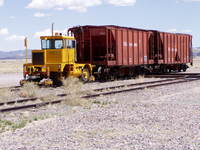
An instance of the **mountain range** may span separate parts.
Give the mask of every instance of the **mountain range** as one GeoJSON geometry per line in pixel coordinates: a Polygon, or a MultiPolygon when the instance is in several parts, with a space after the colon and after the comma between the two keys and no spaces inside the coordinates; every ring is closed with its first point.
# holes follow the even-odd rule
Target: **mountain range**
{"type": "MultiPolygon", "coordinates": [[[[25,50],[17,50],[15,51],[10,51],[6,52],[4,51],[0,51],[0,59],[23,59],[27,56],[25,56],[26,54],[25,50]]],[[[200,56],[200,47],[194,47],[193,50],[193,56],[200,56]]],[[[31,50],[28,50],[28,58],[31,58],[31,50]]]]}
{"type": "MultiPolygon", "coordinates": [[[[10,51],[6,52],[4,51],[0,51],[0,59],[24,59],[26,57],[26,53],[25,50],[18,50],[14,51],[10,51]]],[[[28,50],[28,58],[31,58],[31,50],[28,50]]]]}

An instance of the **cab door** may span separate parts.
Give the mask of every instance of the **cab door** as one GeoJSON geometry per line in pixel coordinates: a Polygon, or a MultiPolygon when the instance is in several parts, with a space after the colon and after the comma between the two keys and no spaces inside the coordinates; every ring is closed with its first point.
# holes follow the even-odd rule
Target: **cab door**
{"type": "Polygon", "coordinates": [[[63,56],[65,61],[65,63],[72,64],[70,63],[75,63],[75,58],[76,54],[74,53],[76,53],[75,48],[75,40],[66,40],[64,41],[65,45],[65,48],[63,52],[63,56]]]}

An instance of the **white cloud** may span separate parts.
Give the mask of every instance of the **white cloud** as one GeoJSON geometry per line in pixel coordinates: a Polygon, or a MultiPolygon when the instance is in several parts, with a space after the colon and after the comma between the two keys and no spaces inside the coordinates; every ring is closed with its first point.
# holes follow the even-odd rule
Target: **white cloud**
{"type": "Polygon", "coordinates": [[[0,28],[0,35],[5,35],[9,34],[8,29],[6,28],[0,28]]]}
{"type": "Polygon", "coordinates": [[[200,0],[178,0],[176,1],[177,3],[182,2],[200,2],[200,0]]]}
{"type": "Polygon", "coordinates": [[[176,33],[191,33],[193,31],[189,29],[184,30],[170,29],[168,30],[167,31],[167,32],[176,33]]]}
{"type": "Polygon", "coordinates": [[[185,29],[187,30],[183,30],[180,32],[185,33],[191,33],[193,31],[189,29],[185,29]]]}
{"type": "Polygon", "coordinates": [[[200,0],[180,0],[178,1],[190,2],[200,2],[200,0]]]}
{"type": "Polygon", "coordinates": [[[3,6],[4,4],[4,0],[0,0],[0,6],[3,6]]]}
{"type": "Polygon", "coordinates": [[[55,8],[55,10],[61,11],[65,9],[61,7],[57,7],[59,8],[55,8]]]}
{"type": "Polygon", "coordinates": [[[166,31],[169,32],[176,33],[177,31],[177,29],[170,29],[166,31]]]}
{"type": "Polygon", "coordinates": [[[73,10],[81,12],[85,12],[90,7],[92,7],[100,5],[104,3],[106,3],[117,6],[127,6],[134,5],[136,2],[136,0],[33,0],[28,4],[27,8],[42,9],[52,9],[61,10],[66,9],[73,10]]]}
{"type": "MultiPolygon", "coordinates": [[[[35,33],[34,36],[34,38],[39,38],[41,36],[51,36],[52,34],[52,33],[51,29],[46,29],[35,33]]],[[[63,30],[54,30],[54,33],[58,33],[67,34],[67,31],[69,30],[65,29],[63,30]]]]}
{"type": "Polygon", "coordinates": [[[51,30],[49,29],[44,29],[46,30],[40,31],[35,33],[34,36],[35,38],[39,38],[41,36],[50,36],[51,34],[51,30]]]}
{"type": "Polygon", "coordinates": [[[11,35],[5,39],[7,40],[11,41],[9,40],[14,41],[20,41],[25,39],[25,36],[14,35],[11,35]]]}
{"type": "Polygon", "coordinates": [[[101,4],[103,2],[100,0],[32,0],[31,3],[28,4],[27,8],[45,9],[53,9],[51,8],[58,9],[63,9],[65,8],[78,11],[86,11],[88,7],[96,6],[101,4]]]}
{"type": "Polygon", "coordinates": [[[34,17],[39,17],[40,18],[44,17],[48,17],[52,15],[43,13],[40,12],[36,12],[34,15],[34,17]]]}
{"type": "Polygon", "coordinates": [[[13,34],[10,35],[8,29],[6,28],[0,28],[0,35],[7,35],[7,38],[6,36],[5,40],[9,41],[13,40],[11,41],[15,41],[24,40],[25,36],[21,36],[13,34]]]}
{"type": "Polygon", "coordinates": [[[108,0],[108,4],[109,3],[116,6],[125,6],[134,5],[136,2],[136,0],[108,0]]]}

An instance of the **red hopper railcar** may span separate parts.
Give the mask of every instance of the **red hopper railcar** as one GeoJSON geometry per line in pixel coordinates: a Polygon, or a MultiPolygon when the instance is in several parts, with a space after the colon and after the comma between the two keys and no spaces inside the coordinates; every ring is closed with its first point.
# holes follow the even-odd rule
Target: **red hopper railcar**
{"type": "Polygon", "coordinates": [[[180,70],[186,71],[187,67],[187,63],[192,63],[192,36],[187,34],[180,34],[161,32],[153,30],[146,30],[109,25],[107,26],[80,26],[69,29],[74,35],[77,42],[77,62],[95,65],[92,74],[99,75],[96,77],[104,78],[128,75],[129,76],[143,72],[168,72],[172,70],[182,71],[180,70]]]}

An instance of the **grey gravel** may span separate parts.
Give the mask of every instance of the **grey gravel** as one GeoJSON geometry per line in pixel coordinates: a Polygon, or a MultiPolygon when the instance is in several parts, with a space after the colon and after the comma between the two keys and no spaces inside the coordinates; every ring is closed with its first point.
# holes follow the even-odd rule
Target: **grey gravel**
{"type": "MultiPolygon", "coordinates": [[[[196,82],[185,83],[160,87],[125,93],[118,94],[110,96],[96,98],[90,107],[72,106],[68,106],[65,104],[46,107],[42,109],[30,110],[19,112],[5,114],[1,114],[0,118],[13,120],[22,116],[30,117],[35,115],[40,116],[46,114],[50,115],[47,118],[29,123],[26,127],[12,131],[4,132],[0,134],[0,150],[76,150],[92,150],[96,149],[111,150],[118,150],[122,149],[129,150],[200,150],[200,81],[194,81],[196,82]]],[[[105,87],[112,84],[105,83],[105,85],[96,83],[91,83],[95,87],[105,87]]],[[[90,87],[89,85],[85,85],[86,89],[90,87]]],[[[123,81],[127,83],[129,81],[123,81]]],[[[113,84],[119,84],[119,82],[113,84]]]]}
{"type": "Polygon", "coordinates": [[[13,131],[3,132],[0,137],[0,149],[5,150],[13,150],[17,149],[30,150],[39,150],[54,149],[58,150],[73,149],[147,149],[159,150],[161,149],[168,150],[175,149],[180,150],[191,149],[200,150],[200,104],[199,100],[200,94],[200,81],[196,82],[180,84],[145,90],[106,97],[102,97],[95,100],[110,101],[109,105],[102,106],[94,104],[90,109],[82,109],[78,107],[74,107],[75,112],[65,116],[65,115],[31,123],[24,128],[13,131]]]}

